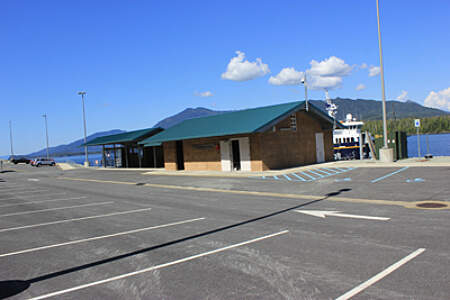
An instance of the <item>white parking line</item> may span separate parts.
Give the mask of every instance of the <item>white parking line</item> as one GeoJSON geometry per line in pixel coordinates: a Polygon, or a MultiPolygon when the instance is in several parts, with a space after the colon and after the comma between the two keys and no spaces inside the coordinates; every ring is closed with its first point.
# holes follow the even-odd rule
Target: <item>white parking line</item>
{"type": "Polygon", "coordinates": [[[84,217],[70,219],[66,219],[62,220],[49,222],[23,226],[0,229],[0,233],[5,232],[24,229],[44,226],[58,224],[77,221],[84,220],[99,218],[113,216],[127,214],[135,213],[139,212],[148,211],[152,209],[150,208],[142,208],[144,209],[139,209],[121,212],[111,213],[107,214],[99,215],[84,217]]]}
{"type": "Polygon", "coordinates": [[[72,200],[83,199],[87,198],[87,196],[82,196],[80,197],[73,197],[69,198],[53,199],[45,200],[33,201],[18,203],[2,205],[0,205],[0,208],[6,207],[17,206],[25,205],[29,204],[33,204],[49,202],[62,201],[72,200]]]}
{"type": "Polygon", "coordinates": [[[12,194],[10,193],[16,194],[31,193],[40,192],[44,192],[49,190],[26,190],[24,191],[6,191],[5,194],[12,194]]]}
{"type": "Polygon", "coordinates": [[[79,290],[98,285],[122,279],[133,276],[152,271],[164,268],[189,261],[206,256],[213,254],[218,253],[238,247],[249,244],[280,235],[285,234],[289,232],[288,229],[280,232],[264,236],[250,240],[228,246],[210,251],[176,260],[174,261],[158,265],[143,269],[138,271],[127,273],[120,275],[82,285],[77,286],[67,289],[46,294],[36,297],[29,299],[32,300],[36,300],[48,298],[60,295],[79,290]]]}
{"type": "Polygon", "coordinates": [[[54,208],[39,210],[29,211],[13,213],[0,215],[0,217],[7,217],[12,216],[29,214],[38,213],[42,212],[59,210],[75,208],[91,206],[102,205],[114,203],[113,201],[108,201],[110,202],[100,202],[87,204],[74,206],[70,206],[64,207],[54,208]]]}
{"type": "Polygon", "coordinates": [[[123,232],[112,234],[94,237],[83,239],[66,242],[57,244],[39,247],[22,250],[4,254],[0,254],[0,258],[10,256],[32,252],[53,248],[69,245],[77,244],[87,242],[108,238],[113,237],[141,232],[156,229],[188,223],[205,219],[206,218],[195,218],[197,219],[192,219],[160,225],[131,230],[123,232]]]}
{"type": "MultiPolygon", "coordinates": [[[[21,199],[26,200],[25,196],[26,197],[30,197],[33,198],[37,195],[20,195],[18,199],[18,197],[12,198],[1,198],[0,201],[14,200],[21,199]]],[[[65,192],[59,192],[57,193],[46,193],[44,196],[48,197],[49,196],[59,195],[64,194],[68,194],[65,192]]],[[[9,196],[11,196],[10,194],[9,196]]],[[[39,194],[38,196],[40,196],[39,194]]]]}
{"type": "Polygon", "coordinates": [[[336,299],[337,300],[345,300],[349,299],[380,280],[396,270],[425,251],[425,248],[420,248],[410,254],[399,261],[395,263],[376,275],[352,289],[336,299]]]}

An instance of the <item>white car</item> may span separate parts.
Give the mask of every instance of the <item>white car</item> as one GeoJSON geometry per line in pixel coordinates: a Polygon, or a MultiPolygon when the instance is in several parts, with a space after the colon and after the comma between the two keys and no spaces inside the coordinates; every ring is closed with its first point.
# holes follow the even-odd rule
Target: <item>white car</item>
{"type": "Polygon", "coordinates": [[[51,158],[37,158],[32,161],[32,166],[40,167],[41,166],[46,165],[50,166],[54,166],[56,165],[55,161],[51,158]]]}

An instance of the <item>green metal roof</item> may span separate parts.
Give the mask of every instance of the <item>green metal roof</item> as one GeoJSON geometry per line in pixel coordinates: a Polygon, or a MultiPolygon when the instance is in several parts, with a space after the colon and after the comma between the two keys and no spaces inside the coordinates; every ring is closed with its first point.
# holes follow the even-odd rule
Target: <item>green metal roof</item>
{"type": "MultiPolygon", "coordinates": [[[[158,143],[170,141],[217,136],[233,135],[257,132],[266,130],[276,123],[280,121],[288,115],[305,107],[304,101],[298,101],[287,103],[238,111],[212,116],[186,120],[151,137],[143,140],[138,143],[148,146],[158,143]]],[[[320,110],[317,108],[313,111],[331,123],[334,121],[320,110]]],[[[310,107],[315,107],[308,103],[310,107]]]]}
{"type": "Polygon", "coordinates": [[[137,142],[141,140],[157,133],[164,129],[157,127],[155,128],[151,128],[138,130],[117,134],[98,137],[86,143],[87,146],[95,146],[100,145],[117,144],[137,142]]]}

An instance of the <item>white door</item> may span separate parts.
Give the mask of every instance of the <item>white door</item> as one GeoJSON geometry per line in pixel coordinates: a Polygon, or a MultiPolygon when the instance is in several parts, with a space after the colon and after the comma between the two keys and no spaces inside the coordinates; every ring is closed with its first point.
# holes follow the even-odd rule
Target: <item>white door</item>
{"type": "Polygon", "coordinates": [[[240,152],[241,166],[241,170],[244,171],[251,171],[250,153],[249,138],[247,137],[243,138],[240,138],[239,140],[240,152]]]}
{"type": "Polygon", "coordinates": [[[323,133],[317,133],[315,134],[316,146],[316,162],[319,163],[324,162],[325,160],[324,146],[323,133]]]}
{"type": "Polygon", "coordinates": [[[220,141],[221,161],[222,171],[231,171],[230,149],[230,143],[226,141],[220,141]]]}

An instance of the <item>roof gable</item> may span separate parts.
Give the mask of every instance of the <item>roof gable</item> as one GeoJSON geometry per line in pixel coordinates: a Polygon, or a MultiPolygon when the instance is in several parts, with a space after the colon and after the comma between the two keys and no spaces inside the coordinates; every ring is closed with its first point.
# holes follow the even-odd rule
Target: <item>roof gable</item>
{"type": "Polygon", "coordinates": [[[275,120],[280,118],[301,108],[304,102],[298,101],[288,103],[231,112],[213,116],[198,118],[186,120],[154,136],[141,141],[139,144],[152,144],[160,142],[218,136],[241,134],[256,132],[275,120]]]}

